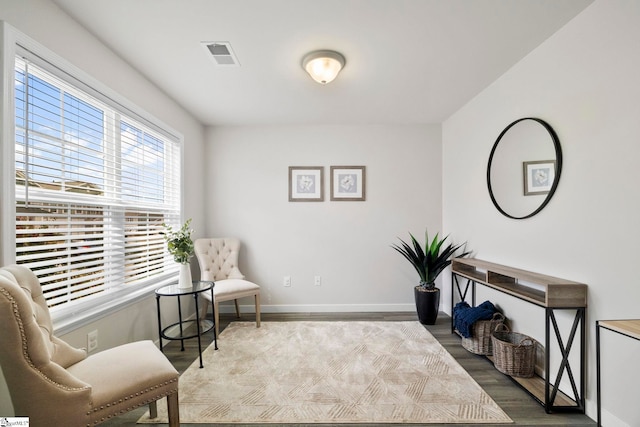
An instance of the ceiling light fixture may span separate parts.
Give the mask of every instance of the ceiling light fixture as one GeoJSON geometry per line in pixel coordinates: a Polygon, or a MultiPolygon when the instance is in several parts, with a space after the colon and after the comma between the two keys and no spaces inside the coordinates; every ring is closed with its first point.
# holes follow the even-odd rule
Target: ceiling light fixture
{"type": "Polygon", "coordinates": [[[333,81],[344,66],[346,61],[343,55],[337,52],[329,50],[319,50],[311,52],[304,56],[302,62],[302,66],[313,79],[317,82],[324,85],[333,81]]]}

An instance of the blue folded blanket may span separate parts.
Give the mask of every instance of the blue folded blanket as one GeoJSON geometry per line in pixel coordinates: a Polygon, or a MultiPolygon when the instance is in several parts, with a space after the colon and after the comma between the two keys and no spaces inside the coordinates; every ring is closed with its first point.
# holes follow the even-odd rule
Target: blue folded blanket
{"type": "Polygon", "coordinates": [[[486,301],[475,307],[471,307],[464,300],[455,305],[453,312],[455,329],[464,337],[471,338],[472,334],[471,326],[478,320],[490,320],[497,311],[494,305],[490,301],[486,301]]]}

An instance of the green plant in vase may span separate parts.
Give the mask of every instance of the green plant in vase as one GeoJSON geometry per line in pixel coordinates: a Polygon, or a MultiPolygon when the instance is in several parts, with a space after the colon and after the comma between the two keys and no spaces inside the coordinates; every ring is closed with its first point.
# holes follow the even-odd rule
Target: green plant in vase
{"type": "Polygon", "coordinates": [[[188,219],[179,229],[175,230],[169,225],[163,224],[166,230],[164,236],[167,243],[168,252],[172,255],[175,261],[180,264],[179,286],[187,288],[191,286],[191,277],[189,260],[194,254],[194,244],[191,235],[193,231],[190,227],[191,219],[188,219]]]}

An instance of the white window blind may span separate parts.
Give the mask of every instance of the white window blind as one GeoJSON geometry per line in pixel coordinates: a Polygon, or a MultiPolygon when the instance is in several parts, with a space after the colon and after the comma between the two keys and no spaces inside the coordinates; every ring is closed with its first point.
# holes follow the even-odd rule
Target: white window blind
{"type": "Polygon", "coordinates": [[[119,108],[116,102],[107,102],[80,89],[73,78],[65,79],[20,56],[16,58],[15,81],[16,262],[30,267],[40,279],[49,307],[67,307],[77,302],[103,296],[114,288],[143,285],[176,271],[175,263],[166,251],[162,223],[178,225],[180,216],[180,144],[133,116],[127,108],[119,108]]]}

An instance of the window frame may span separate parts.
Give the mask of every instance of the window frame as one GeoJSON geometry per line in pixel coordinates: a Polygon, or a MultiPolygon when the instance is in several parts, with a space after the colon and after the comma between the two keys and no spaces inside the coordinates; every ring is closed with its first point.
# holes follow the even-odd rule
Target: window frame
{"type": "MultiPolygon", "coordinates": [[[[73,80],[73,86],[115,109],[126,113],[128,117],[148,127],[154,132],[167,137],[179,145],[179,171],[178,176],[180,192],[179,200],[180,220],[184,220],[183,162],[184,140],[182,135],[108,87],[29,37],[0,20],[0,43],[2,50],[0,57],[0,151],[0,170],[2,198],[0,205],[0,260],[3,265],[14,264],[16,260],[15,124],[15,71],[16,56],[22,50],[26,50],[37,59],[33,62],[65,81],[73,80]],[[57,69],[51,70],[46,64],[52,65],[57,69]]],[[[63,307],[51,311],[56,334],[64,334],[148,297],[160,286],[177,282],[177,269],[175,274],[168,272],[157,279],[151,279],[138,285],[128,285],[122,284],[110,288],[98,296],[63,307]]]]}

